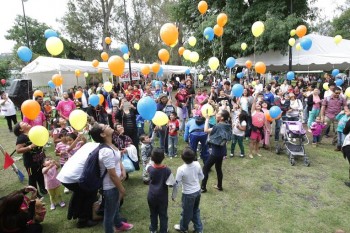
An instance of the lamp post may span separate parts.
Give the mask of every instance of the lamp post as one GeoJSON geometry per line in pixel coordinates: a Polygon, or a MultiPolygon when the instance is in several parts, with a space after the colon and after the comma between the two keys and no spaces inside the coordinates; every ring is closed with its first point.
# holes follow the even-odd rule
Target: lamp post
{"type": "MultiPolygon", "coordinates": [[[[124,8],[125,20],[126,34],[127,44],[128,48],[130,48],[129,43],[128,25],[128,20],[126,10],[126,2],[125,0],[123,1],[124,3],[124,8]]],[[[132,84],[132,78],[131,65],[131,61],[130,56],[128,60],[129,68],[129,72],[130,84],[132,84]]]]}
{"type": "Polygon", "coordinates": [[[30,48],[29,43],[29,39],[28,30],[26,17],[25,13],[24,2],[26,2],[29,0],[21,0],[22,4],[23,13],[25,25],[26,36],[27,42],[27,47],[30,48]]]}
{"type": "MultiPolygon", "coordinates": [[[[288,68],[289,66],[289,71],[292,71],[292,46],[289,46],[289,64],[288,68]]],[[[294,13],[293,12],[293,0],[290,0],[290,14],[294,13]]],[[[288,80],[288,84],[291,84],[291,82],[292,81],[288,80]]]]}

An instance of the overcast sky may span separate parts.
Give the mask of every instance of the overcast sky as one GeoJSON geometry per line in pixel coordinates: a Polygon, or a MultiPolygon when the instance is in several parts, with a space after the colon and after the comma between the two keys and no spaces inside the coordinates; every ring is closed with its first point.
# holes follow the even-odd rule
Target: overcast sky
{"type": "MultiPolygon", "coordinates": [[[[68,0],[25,0],[24,5],[26,16],[36,19],[41,23],[45,23],[55,30],[59,30],[60,26],[56,21],[57,18],[61,18],[66,11],[66,7],[68,0]]],[[[2,5],[0,8],[0,53],[10,52],[14,46],[14,42],[6,40],[4,36],[11,27],[13,26],[15,17],[19,14],[23,16],[22,5],[22,0],[2,0],[2,5]]],[[[344,3],[346,0],[317,0],[315,5],[322,9],[325,15],[329,16],[329,18],[333,18],[336,13],[335,11],[336,7],[344,3]]]]}

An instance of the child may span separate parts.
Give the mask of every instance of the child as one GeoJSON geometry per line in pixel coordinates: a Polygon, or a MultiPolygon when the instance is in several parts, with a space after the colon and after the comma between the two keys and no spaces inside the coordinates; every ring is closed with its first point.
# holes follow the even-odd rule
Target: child
{"type": "Polygon", "coordinates": [[[231,147],[231,152],[230,157],[234,157],[234,152],[237,141],[241,151],[240,158],[243,158],[245,155],[244,150],[243,139],[245,135],[245,131],[247,126],[248,114],[243,109],[236,120],[233,120],[233,126],[232,124],[233,130],[232,129],[233,134],[233,137],[231,147]]]}
{"type": "Polygon", "coordinates": [[[49,131],[50,129],[50,124],[52,116],[52,108],[50,100],[45,100],[44,106],[45,114],[44,112],[46,119],[47,123],[47,127],[49,131]]]}
{"type": "Polygon", "coordinates": [[[200,182],[204,177],[201,167],[198,161],[196,161],[196,154],[190,147],[186,147],[183,151],[181,158],[185,163],[177,169],[176,180],[173,191],[172,195],[172,199],[175,200],[177,192],[178,187],[182,182],[182,211],[181,215],[180,224],[174,225],[175,230],[183,232],[187,232],[190,221],[192,221],[194,225],[195,231],[198,233],[203,232],[203,226],[200,217],[200,211],[199,206],[200,202],[201,192],[200,182]]]}
{"type": "Polygon", "coordinates": [[[338,138],[337,144],[337,148],[334,150],[337,151],[341,151],[341,149],[345,136],[343,133],[343,129],[344,129],[347,122],[350,118],[350,111],[348,110],[343,110],[345,111],[341,111],[336,117],[337,122],[338,120],[337,133],[338,135],[337,140],[338,138]]]}
{"type": "Polygon", "coordinates": [[[145,121],[142,117],[142,116],[138,114],[137,116],[136,114],[136,122],[138,134],[139,137],[144,134],[145,134],[144,129],[144,125],[145,121]]]}
{"type": "Polygon", "coordinates": [[[78,135],[74,133],[69,133],[70,134],[67,134],[66,142],[67,140],[67,145],[69,145],[68,151],[69,155],[69,158],[73,156],[77,150],[78,150],[86,143],[86,139],[82,132],[78,134],[78,135]]]}
{"type": "Polygon", "coordinates": [[[144,184],[149,184],[149,175],[147,171],[147,167],[150,163],[151,165],[151,154],[153,147],[153,142],[155,133],[153,131],[151,139],[148,135],[142,134],[139,139],[141,143],[141,156],[143,168],[143,171],[142,176],[144,184]]]}
{"type": "Polygon", "coordinates": [[[324,125],[321,121],[321,119],[318,115],[318,117],[316,117],[316,121],[312,123],[310,128],[312,132],[313,138],[313,147],[316,147],[318,142],[320,142],[322,131],[326,126],[326,122],[324,125]]]}
{"type": "Polygon", "coordinates": [[[194,108],[192,110],[192,116],[195,117],[200,117],[201,115],[201,109],[200,111],[201,107],[199,104],[194,104],[194,108]]]}
{"type": "Polygon", "coordinates": [[[170,159],[174,158],[172,157],[177,157],[177,153],[178,137],[178,132],[180,123],[179,123],[176,112],[174,112],[170,114],[170,120],[168,123],[169,134],[168,137],[168,151],[170,159]]]}
{"type": "Polygon", "coordinates": [[[43,167],[42,172],[44,176],[45,186],[49,194],[50,198],[51,205],[50,209],[53,210],[56,208],[56,203],[57,205],[59,201],[59,204],[62,208],[65,207],[65,203],[62,198],[61,191],[62,193],[61,187],[61,183],[56,178],[56,177],[58,173],[59,164],[55,161],[48,157],[46,157],[43,162],[43,167]]]}
{"type": "Polygon", "coordinates": [[[149,189],[147,198],[150,211],[150,217],[151,223],[149,229],[151,233],[156,233],[158,228],[158,217],[159,215],[160,228],[159,233],[168,233],[168,217],[167,213],[168,205],[168,185],[173,185],[174,179],[170,169],[165,165],[161,164],[165,157],[164,150],[159,148],[154,148],[152,152],[151,158],[154,164],[150,166],[149,165],[147,169],[150,178],[149,189]]]}

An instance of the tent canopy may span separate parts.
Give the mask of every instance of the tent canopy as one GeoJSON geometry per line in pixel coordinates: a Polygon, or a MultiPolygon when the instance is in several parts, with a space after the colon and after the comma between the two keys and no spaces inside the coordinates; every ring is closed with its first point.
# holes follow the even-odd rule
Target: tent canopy
{"type": "MultiPolygon", "coordinates": [[[[312,47],[307,51],[303,50],[297,51],[294,45],[292,49],[292,69],[295,70],[302,71],[319,70],[328,71],[333,69],[346,70],[350,69],[350,40],[343,39],[339,44],[335,44],[333,37],[330,37],[313,34],[309,34],[304,37],[312,39],[312,47]]],[[[277,51],[271,51],[258,55],[252,55],[236,59],[236,63],[241,66],[245,66],[245,61],[250,60],[254,63],[260,61],[264,62],[267,67],[267,71],[288,71],[289,57],[288,52],[284,55],[277,51]]],[[[296,44],[300,42],[300,39],[297,39],[296,44]]]]}

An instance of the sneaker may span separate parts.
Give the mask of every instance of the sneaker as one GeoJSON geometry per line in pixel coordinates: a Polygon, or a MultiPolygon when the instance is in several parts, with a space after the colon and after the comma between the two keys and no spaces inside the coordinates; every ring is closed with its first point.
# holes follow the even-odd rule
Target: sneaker
{"type": "Polygon", "coordinates": [[[261,157],[262,155],[261,154],[257,154],[257,156],[261,157]]]}
{"type": "Polygon", "coordinates": [[[188,233],[188,231],[181,231],[180,224],[175,224],[174,227],[175,230],[183,233],[188,233]]]}
{"type": "Polygon", "coordinates": [[[175,159],[178,155],[176,154],[174,155],[175,159]]]}
{"type": "Polygon", "coordinates": [[[240,158],[244,158],[246,156],[244,154],[240,154],[240,158]]]}
{"type": "Polygon", "coordinates": [[[201,188],[201,193],[206,193],[207,191],[207,189],[205,188],[201,188]]]}
{"type": "Polygon", "coordinates": [[[70,192],[68,188],[65,187],[64,189],[64,193],[67,194],[70,192]]]}
{"type": "Polygon", "coordinates": [[[253,159],[253,155],[251,154],[249,154],[249,158],[253,159]]]}
{"type": "Polygon", "coordinates": [[[50,206],[50,210],[55,210],[56,209],[55,204],[51,204],[50,206]]]}
{"type": "Polygon", "coordinates": [[[128,231],[129,230],[133,228],[134,227],[133,225],[128,223],[122,222],[122,226],[118,228],[116,226],[116,232],[128,231]]]}
{"type": "Polygon", "coordinates": [[[223,191],[223,188],[219,188],[217,185],[215,185],[212,187],[220,191],[223,191]]]}
{"type": "Polygon", "coordinates": [[[171,160],[173,157],[170,157],[171,160]]]}
{"type": "Polygon", "coordinates": [[[232,152],[230,155],[231,158],[235,156],[234,155],[232,152]]]}
{"type": "Polygon", "coordinates": [[[65,202],[63,201],[62,200],[59,204],[61,208],[62,206],[62,208],[66,206],[65,202]]]}

